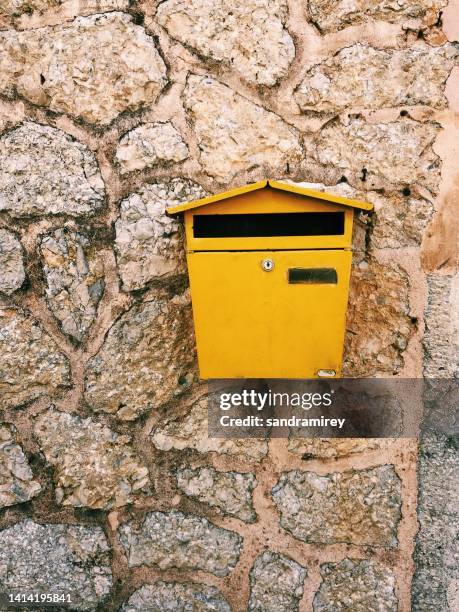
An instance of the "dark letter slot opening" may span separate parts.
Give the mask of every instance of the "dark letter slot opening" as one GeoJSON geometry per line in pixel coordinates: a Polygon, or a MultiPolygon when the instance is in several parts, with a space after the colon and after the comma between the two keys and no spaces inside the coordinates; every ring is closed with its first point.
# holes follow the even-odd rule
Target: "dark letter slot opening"
{"type": "Polygon", "coordinates": [[[195,238],[219,238],[252,237],[299,236],[344,235],[344,212],[305,212],[303,213],[265,213],[243,214],[194,215],[193,233],[195,238]]]}
{"type": "Polygon", "coordinates": [[[337,273],[334,268],[290,268],[288,271],[288,282],[291,284],[337,284],[338,280],[337,273]]]}

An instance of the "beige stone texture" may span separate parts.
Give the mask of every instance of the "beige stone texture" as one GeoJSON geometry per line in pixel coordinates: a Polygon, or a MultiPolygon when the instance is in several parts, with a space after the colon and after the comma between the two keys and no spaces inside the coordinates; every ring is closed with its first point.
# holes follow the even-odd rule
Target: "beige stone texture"
{"type": "Polygon", "coordinates": [[[347,607],[356,612],[367,612],[372,609],[381,612],[396,612],[398,608],[398,603],[395,591],[395,579],[391,570],[370,560],[359,560],[345,559],[339,563],[330,563],[321,565],[322,582],[314,600],[313,608],[314,612],[328,612],[331,608],[340,609],[347,607]]]}
{"type": "MultiPolygon", "coordinates": [[[[372,190],[377,189],[398,190],[411,185],[419,185],[434,194],[438,192],[438,186],[440,178],[439,159],[432,146],[440,130],[440,125],[433,122],[422,123],[402,116],[399,120],[386,123],[369,123],[361,118],[337,119],[325,125],[318,134],[306,138],[305,146],[313,163],[318,164],[329,174],[328,180],[335,182],[344,175],[352,186],[372,190]]],[[[308,170],[308,158],[303,169],[308,170]]]]}
{"type": "Polygon", "coordinates": [[[63,8],[73,15],[81,14],[100,13],[111,10],[121,10],[129,7],[128,0],[2,0],[0,7],[0,14],[4,14],[12,17],[18,17],[35,13],[44,13],[48,11],[55,11],[63,8]]]}
{"type": "Polygon", "coordinates": [[[195,450],[199,453],[215,453],[232,456],[241,456],[250,461],[259,461],[265,457],[268,450],[266,441],[251,439],[247,440],[214,438],[208,437],[207,401],[204,397],[192,404],[188,413],[181,418],[167,418],[153,429],[151,439],[156,448],[164,451],[175,450],[195,450]]]}
{"type": "Polygon", "coordinates": [[[414,323],[410,315],[409,290],[409,280],[406,272],[396,265],[383,265],[374,260],[360,262],[352,270],[349,304],[347,318],[344,363],[344,375],[350,377],[374,376],[378,374],[393,375],[400,371],[403,365],[403,354],[414,331],[414,323]]]}
{"type": "Polygon", "coordinates": [[[120,203],[120,215],[115,224],[115,247],[117,255],[118,268],[122,282],[123,290],[130,291],[142,288],[154,279],[165,278],[186,273],[185,254],[183,246],[183,225],[179,220],[166,215],[166,208],[203,197],[207,194],[197,183],[183,179],[177,178],[166,182],[162,181],[144,185],[138,192],[131,194],[120,203]]]}
{"type": "Polygon", "coordinates": [[[92,123],[108,124],[122,112],[136,109],[155,100],[166,84],[166,67],[156,48],[153,39],[139,26],[135,25],[129,15],[117,12],[78,18],[72,22],[51,28],[39,28],[20,33],[10,32],[0,33],[0,59],[1,91],[7,96],[16,92],[31,102],[45,106],[54,111],[66,113],[92,123]]]}
{"type": "Polygon", "coordinates": [[[41,594],[48,590],[50,585],[70,597],[73,609],[79,611],[91,611],[108,597],[113,582],[110,564],[110,551],[109,544],[101,527],[95,526],[56,524],[41,524],[27,519],[0,531],[0,587],[6,592],[14,595],[41,594]]]}
{"type": "Polygon", "coordinates": [[[322,475],[312,472],[293,471],[284,473],[272,491],[273,500],[280,514],[280,524],[295,537],[305,542],[323,544],[343,543],[392,547],[397,546],[397,526],[401,516],[401,483],[392,465],[387,465],[368,470],[339,472],[322,475]]]}
{"type": "Polygon", "coordinates": [[[216,181],[229,182],[239,173],[254,168],[260,168],[269,176],[284,173],[288,164],[295,165],[301,160],[302,152],[299,132],[275,114],[254,103],[211,77],[191,75],[188,79],[184,95],[184,102],[186,110],[197,136],[200,152],[200,160],[206,173],[215,178],[216,181]]]}
{"type": "Polygon", "coordinates": [[[14,427],[6,423],[0,423],[0,508],[10,506],[27,501],[39,494],[42,488],[40,482],[35,479],[26,456],[23,450],[16,440],[16,431],[14,427]]]}
{"type": "Polygon", "coordinates": [[[323,439],[325,438],[310,439],[291,437],[288,444],[289,451],[300,456],[304,459],[332,459],[339,458],[374,450],[380,448],[381,445],[378,439],[341,438],[337,439],[323,439]]]}
{"type": "Polygon", "coordinates": [[[70,386],[70,370],[68,361],[65,355],[61,353],[55,342],[43,328],[38,321],[22,310],[0,302],[0,402],[3,409],[9,406],[17,406],[46,394],[54,395],[65,388],[70,386]]]}
{"type": "Polygon", "coordinates": [[[55,492],[57,502],[65,506],[84,507],[107,510],[133,503],[139,494],[151,492],[148,469],[142,465],[130,446],[130,436],[118,434],[114,431],[90,418],[83,418],[75,414],[63,413],[51,407],[37,418],[34,428],[34,433],[49,464],[54,467],[56,487],[55,492]]]}
{"type": "Polygon", "coordinates": [[[200,55],[217,62],[221,62],[235,70],[247,81],[258,84],[272,86],[281,78],[285,76],[291,63],[295,56],[295,45],[285,25],[288,12],[287,0],[250,0],[240,4],[231,0],[167,0],[159,5],[156,15],[158,21],[172,37],[195,50],[200,55]]]}
{"type": "Polygon", "coordinates": [[[251,590],[248,608],[249,612],[277,612],[277,610],[288,610],[292,612],[299,612],[299,602],[303,593],[303,584],[307,574],[305,568],[286,556],[266,551],[256,559],[250,573],[251,590]]]}
{"type": "Polygon", "coordinates": [[[104,202],[105,188],[95,156],[88,148],[60,130],[33,122],[27,122],[0,137],[0,211],[8,211],[11,215],[19,217],[31,215],[60,214],[75,216],[86,214],[91,215],[101,208],[104,202]]]}
{"type": "Polygon", "coordinates": [[[120,140],[116,152],[116,160],[120,164],[121,174],[152,167],[159,163],[176,162],[182,161],[188,157],[188,148],[180,133],[171,122],[161,122],[143,124],[124,135],[120,140]]]}
{"type": "Polygon", "coordinates": [[[446,81],[452,69],[458,62],[458,51],[456,45],[448,44],[437,48],[422,43],[407,49],[376,49],[368,45],[358,43],[341,50],[334,56],[310,68],[295,93],[295,99],[303,112],[320,113],[334,113],[355,108],[376,109],[388,107],[426,105],[436,108],[444,108],[447,104],[444,89],[446,81]]]}
{"type": "Polygon", "coordinates": [[[305,0],[311,21],[317,25],[323,32],[340,30],[349,26],[363,23],[370,24],[372,20],[379,20],[389,22],[405,22],[411,19],[421,19],[434,24],[442,8],[447,5],[447,0],[375,0],[371,2],[364,0],[305,0]]]}
{"type": "Polygon", "coordinates": [[[253,473],[226,472],[220,472],[210,467],[205,467],[194,470],[190,468],[183,467],[178,470],[176,474],[178,488],[189,496],[218,509],[223,514],[235,517],[250,524],[256,520],[256,514],[253,507],[252,494],[257,482],[253,473]]]}
{"type": "Polygon", "coordinates": [[[103,294],[105,285],[104,276],[104,266],[102,256],[86,236],[64,227],[42,237],[40,247],[40,251],[43,262],[43,271],[46,281],[46,297],[51,310],[60,323],[64,332],[79,341],[83,340],[89,328],[97,315],[97,306],[103,294]]]}
{"type": "Polygon", "coordinates": [[[174,567],[186,569],[203,570],[224,578],[237,563],[242,545],[242,539],[237,533],[218,527],[201,516],[172,511],[167,513],[157,512],[148,513],[139,529],[131,523],[122,524],[119,529],[121,542],[125,550],[130,568],[142,565],[156,565],[163,569],[174,567]]]}
{"type": "Polygon", "coordinates": [[[158,409],[185,389],[193,370],[194,342],[191,326],[191,317],[189,299],[186,294],[170,297],[166,292],[158,291],[155,295],[146,301],[133,307],[115,322],[106,335],[104,342],[98,353],[87,362],[85,370],[85,399],[92,409],[116,415],[120,420],[131,421],[148,412],[158,409]]]}
{"type": "MultiPolygon", "coordinates": [[[[159,610],[311,612],[342,609],[410,612],[416,605],[449,612],[456,609],[454,448],[448,435],[437,440],[397,439],[222,439],[209,437],[206,382],[198,382],[182,220],[165,216],[166,207],[266,178],[288,179],[320,190],[374,203],[374,213],[355,213],[352,271],[343,372],[344,376],[454,379],[458,371],[459,307],[458,175],[459,139],[459,0],[246,0],[155,0],[0,0],[0,279],[2,298],[0,317],[0,445],[0,503],[8,503],[0,513],[0,591],[70,592],[74,610],[159,610]]],[[[401,409],[393,403],[388,412],[396,423],[401,409]]],[[[378,418],[367,429],[375,436],[378,418]]]]}
{"type": "Polygon", "coordinates": [[[232,612],[228,602],[222,597],[217,588],[195,583],[165,582],[159,581],[152,584],[144,585],[133,593],[126,604],[121,608],[120,612],[158,612],[167,608],[179,611],[190,609],[194,612],[232,612]]]}
{"type": "Polygon", "coordinates": [[[12,233],[0,228],[0,292],[9,295],[21,287],[25,279],[25,273],[23,259],[23,253],[20,241],[12,233]]]}

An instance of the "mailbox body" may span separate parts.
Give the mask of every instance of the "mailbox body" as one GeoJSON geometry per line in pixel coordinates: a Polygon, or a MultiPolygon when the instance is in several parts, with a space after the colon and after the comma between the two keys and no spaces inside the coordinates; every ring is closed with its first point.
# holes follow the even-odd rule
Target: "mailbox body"
{"type": "MultiPolygon", "coordinates": [[[[266,181],[204,200],[184,210],[187,247],[187,256],[199,366],[201,378],[316,378],[324,371],[331,371],[340,377],[352,256],[351,248],[354,207],[341,203],[348,200],[271,181],[266,181]]],[[[360,203],[362,208],[370,209],[371,205],[360,203]]],[[[178,206],[170,212],[181,212],[178,206]]]]}

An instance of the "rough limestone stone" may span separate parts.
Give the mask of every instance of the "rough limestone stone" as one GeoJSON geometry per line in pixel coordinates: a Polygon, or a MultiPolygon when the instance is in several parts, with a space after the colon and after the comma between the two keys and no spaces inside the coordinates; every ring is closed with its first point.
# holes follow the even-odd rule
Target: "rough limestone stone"
{"type": "Polygon", "coordinates": [[[295,99],[303,112],[335,113],[355,107],[370,109],[390,107],[424,105],[436,108],[445,108],[447,101],[444,92],[445,83],[452,69],[457,62],[458,50],[456,45],[448,44],[440,48],[422,44],[409,49],[397,50],[376,49],[370,46],[358,43],[343,49],[335,55],[315,65],[307,71],[305,78],[295,92],[295,99]]]}
{"type": "Polygon", "coordinates": [[[166,83],[166,67],[156,48],[153,40],[142,27],[135,25],[129,15],[117,12],[78,18],[71,22],[53,27],[38,28],[22,32],[7,31],[0,34],[0,71],[1,79],[0,92],[11,97],[16,92],[33,103],[83,119],[90,123],[108,124],[122,111],[135,110],[144,105],[154,102],[166,83]]]}
{"type": "Polygon", "coordinates": [[[34,433],[49,464],[55,468],[56,491],[56,501],[65,506],[86,507],[106,510],[119,507],[133,502],[139,492],[146,491],[149,484],[148,469],[140,463],[130,446],[131,437],[119,434],[90,418],[84,419],[77,415],[57,411],[51,407],[37,418],[34,428],[34,433]]]}
{"type": "Polygon", "coordinates": [[[349,306],[347,314],[347,330],[343,368],[345,377],[354,377],[371,376],[384,373],[393,374],[397,373],[403,365],[403,353],[415,328],[415,324],[410,317],[408,275],[396,265],[382,264],[373,259],[368,262],[363,261],[353,268],[351,277],[349,306]]]}
{"type": "Polygon", "coordinates": [[[424,376],[428,378],[458,378],[459,374],[459,317],[458,313],[459,295],[459,273],[454,276],[448,275],[429,274],[427,278],[428,290],[428,299],[425,314],[426,328],[423,341],[425,350],[424,361],[424,376]]]}
{"type": "Polygon", "coordinates": [[[0,8],[0,15],[5,14],[16,18],[22,15],[41,14],[61,8],[71,11],[71,15],[96,13],[100,13],[111,10],[122,10],[128,8],[129,4],[128,0],[78,0],[76,3],[72,0],[2,0],[0,8]]]}
{"type": "Polygon", "coordinates": [[[272,490],[273,501],[281,515],[280,524],[295,537],[305,542],[326,544],[343,543],[392,547],[397,546],[397,526],[401,516],[401,483],[392,465],[385,465],[376,468],[332,473],[322,476],[314,472],[293,471],[282,474],[279,481],[272,490]]]}
{"type": "Polygon", "coordinates": [[[101,528],[75,525],[54,524],[40,525],[28,519],[0,532],[0,588],[3,593],[57,593],[70,595],[73,610],[94,610],[98,604],[104,601],[110,590],[112,584],[109,545],[101,528]]]}
{"type": "Polygon", "coordinates": [[[331,459],[344,457],[380,448],[380,441],[376,439],[342,438],[343,439],[305,438],[290,438],[288,444],[288,450],[293,453],[300,456],[304,459],[331,459]]]}
{"type": "Polygon", "coordinates": [[[459,543],[457,527],[459,523],[459,453],[458,436],[431,432],[421,436],[418,469],[418,519],[420,527],[417,536],[414,558],[415,562],[415,573],[413,578],[412,599],[412,610],[439,610],[452,611],[458,609],[454,602],[459,578],[459,543]]]}
{"type": "Polygon", "coordinates": [[[203,517],[174,511],[166,513],[154,512],[147,514],[141,526],[137,528],[133,523],[123,524],[119,529],[121,542],[126,552],[129,568],[141,565],[157,565],[161,569],[175,568],[184,569],[203,570],[221,577],[225,576],[236,566],[242,546],[242,539],[237,533],[215,526],[203,517]]]}
{"type": "Polygon", "coordinates": [[[287,73],[289,67],[295,56],[295,47],[292,39],[285,27],[288,11],[287,1],[283,0],[250,0],[244,3],[236,3],[232,0],[168,0],[160,5],[157,12],[157,20],[173,38],[196,50],[200,55],[217,62],[221,62],[239,72],[247,81],[258,84],[272,86],[287,73]]]}
{"type": "Polygon", "coordinates": [[[396,23],[403,23],[410,19],[427,19],[433,23],[437,20],[437,16],[443,7],[447,5],[448,0],[375,0],[371,2],[364,0],[306,0],[311,21],[323,32],[336,31],[352,25],[358,25],[375,20],[396,23]]]}
{"type": "Polygon", "coordinates": [[[301,160],[303,154],[297,130],[286,123],[277,115],[255,104],[214,79],[195,75],[190,75],[184,94],[184,103],[198,140],[200,152],[200,160],[206,173],[222,182],[227,182],[240,172],[260,168],[266,169],[266,176],[274,176],[284,174],[288,165],[293,166],[301,160]]]}
{"type": "Polygon", "coordinates": [[[129,291],[144,287],[150,280],[186,273],[185,255],[183,245],[183,225],[180,221],[165,214],[166,208],[203,197],[207,194],[199,185],[186,179],[176,178],[166,182],[157,182],[143,186],[138,192],[130,195],[121,202],[120,215],[115,225],[116,236],[115,243],[118,267],[124,290],[129,291]]]}
{"type": "Polygon", "coordinates": [[[319,589],[314,598],[313,605],[314,612],[331,612],[337,610],[352,610],[352,612],[397,612],[398,608],[397,598],[395,594],[395,578],[391,570],[371,560],[355,560],[346,558],[339,563],[327,563],[321,565],[322,582],[319,589]]]}
{"type": "Polygon", "coordinates": [[[234,439],[212,438],[208,437],[207,400],[202,398],[192,405],[189,411],[184,417],[178,418],[166,419],[153,430],[151,437],[152,441],[156,448],[164,451],[175,450],[193,449],[200,453],[214,452],[224,455],[237,456],[251,461],[260,462],[266,455],[268,450],[266,441],[254,439],[234,439]]]}
{"type": "Polygon", "coordinates": [[[122,607],[120,612],[163,612],[167,610],[178,612],[231,612],[231,607],[216,588],[202,584],[169,582],[159,581],[151,585],[145,585],[133,593],[126,604],[122,607]]]}
{"type": "Polygon", "coordinates": [[[102,206],[104,198],[104,186],[95,157],[88,148],[60,130],[31,122],[27,122],[21,126],[3,135],[0,139],[0,211],[6,211],[16,216],[55,214],[64,214],[72,216],[93,214],[102,206]]]}
{"type": "Polygon", "coordinates": [[[157,408],[179,394],[189,382],[190,372],[193,368],[194,346],[189,299],[186,294],[170,297],[165,293],[158,291],[153,298],[134,306],[115,322],[107,334],[102,346],[96,355],[87,362],[85,370],[85,399],[94,410],[114,414],[121,420],[133,420],[152,409],[157,408]]]}
{"type": "Polygon", "coordinates": [[[438,157],[433,150],[432,146],[440,130],[439,124],[433,122],[421,123],[405,117],[393,122],[373,124],[359,118],[330,121],[320,132],[306,138],[305,145],[310,157],[305,163],[305,172],[308,165],[318,164],[328,173],[326,182],[330,184],[337,182],[344,175],[353,186],[369,190],[380,189],[400,191],[404,188],[414,184],[426,188],[433,193],[437,193],[440,176],[438,157]]]}
{"type": "Polygon", "coordinates": [[[158,122],[143,124],[124,135],[120,140],[116,152],[116,157],[121,169],[121,174],[152,167],[159,163],[184,161],[188,156],[188,148],[179,131],[170,122],[162,123],[158,122]]]}
{"type": "Polygon", "coordinates": [[[0,302],[0,405],[3,407],[20,405],[45,394],[53,396],[62,388],[70,386],[70,367],[67,359],[59,350],[53,339],[46,333],[38,322],[19,309],[8,306],[0,302]]]}
{"type": "Polygon", "coordinates": [[[371,234],[371,245],[376,248],[391,248],[395,249],[403,247],[420,246],[425,230],[432,217],[434,210],[433,203],[417,195],[392,194],[388,197],[370,191],[367,198],[373,203],[375,212],[373,230],[371,234]]]}
{"type": "Polygon", "coordinates": [[[21,287],[25,279],[25,272],[24,268],[22,247],[18,239],[12,233],[0,228],[0,292],[9,295],[21,287]]]}
{"type": "Polygon", "coordinates": [[[277,612],[281,610],[295,612],[299,611],[299,602],[303,593],[303,586],[307,573],[303,567],[288,557],[270,551],[266,551],[257,557],[250,572],[250,596],[248,608],[249,612],[277,612]]]}
{"type": "Polygon", "coordinates": [[[41,490],[41,485],[34,477],[26,456],[21,447],[16,441],[16,431],[14,427],[6,423],[0,423],[0,508],[27,501],[39,494],[41,490]]]}
{"type": "Polygon", "coordinates": [[[46,296],[50,309],[59,321],[64,332],[77,340],[82,341],[97,314],[97,307],[105,288],[103,259],[100,253],[93,249],[90,240],[82,234],[63,227],[41,239],[40,249],[43,262],[43,270],[46,282],[46,296]]]}
{"type": "Polygon", "coordinates": [[[186,467],[178,470],[176,475],[178,488],[187,495],[218,509],[224,514],[238,518],[245,522],[250,523],[254,522],[257,516],[253,507],[252,494],[257,482],[254,473],[220,472],[210,467],[203,467],[194,470],[186,467]]]}

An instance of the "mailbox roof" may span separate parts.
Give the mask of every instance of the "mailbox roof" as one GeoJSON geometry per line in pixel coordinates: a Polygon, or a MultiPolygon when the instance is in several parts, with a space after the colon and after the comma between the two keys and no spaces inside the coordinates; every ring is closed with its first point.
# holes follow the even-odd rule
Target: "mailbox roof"
{"type": "Polygon", "coordinates": [[[359,201],[307,188],[301,187],[297,185],[271,180],[264,180],[214,195],[168,208],[166,213],[173,215],[189,210],[217,202],[229,198],[268,187],[307,196],[326,201],[331,203],[369,211],[373,209],[373,205],[367,202],[359,201]]]}

